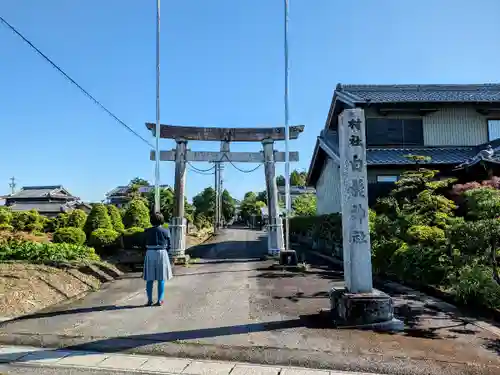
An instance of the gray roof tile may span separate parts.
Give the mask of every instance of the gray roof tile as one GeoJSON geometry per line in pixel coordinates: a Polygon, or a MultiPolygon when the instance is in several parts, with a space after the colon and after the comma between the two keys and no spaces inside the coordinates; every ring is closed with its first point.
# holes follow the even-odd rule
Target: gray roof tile
{"type": "Polygon", "coordinates": [[[476,155],[477,151],[475,147],[429,147],[425,148],[368,148],[366,152],[368,165],[409,165],[415,163],[408,159],[404,156],[409,155],[429,156],[431,159],[430,164],[459,164],[476,155]]]}
{"type": "Polygon", "coordinates": [[[336,90],[337,92],[341,92],[351,98],[355,102],[390,103],[431,102],[440,102],[444,103],[461,102],[500,102],[500,84],[468,84],[441,85],[437,84],[423,85],[347,85],[338,84],[336,90]]]}
{"type": "Polygon", "coordinates": [[[65,209],[69,208],[69,206],[65,204],[50,202],[25,202],[21,203],[16,203],[8,207],[13,211],[28,211],[34,209],[41,213],[55,213],[64,212],[64,208],[65,209]]]}

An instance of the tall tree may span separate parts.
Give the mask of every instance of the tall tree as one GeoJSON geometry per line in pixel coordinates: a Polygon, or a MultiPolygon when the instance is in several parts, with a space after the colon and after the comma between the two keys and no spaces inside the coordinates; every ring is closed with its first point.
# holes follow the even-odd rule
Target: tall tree
{"type": "Polygon", "coordinates": [[[222,215],[224,219],[225,222],[229,222],[235,215],[236,210],[235,201],[234,199],[226,189],[225,189],[222,194],[222,215]]]}
{"type": "Polygon", "coordinates": [[[294,199],[292,206],[295,214],[299,216],[312,216],[316,215],[317,204],[317,200],[316,195],[312,194],[303,194],[294,199]]]}
{"type": "MultiPolygon", "coordinates": [[[[173,215],[174,193],[173,189],[170,187],[166,188],[160,188],[160,211],[164,217],[166,222],[170,221],[173,215]]],[[[155,195],[154,189],[147,194],[148,206],[151,211],[154,209],[155,195]]]]}
{"type": "Polygon", "coordinates": [[[196,211],[196,215],[203,215],[208,218],[213,218],[215,214],[215,194],[216,196],[215,190],[211,187],[207,187],[200,193],[193,198],[193,205],[196,211]]]}
{"type": "Polygon", "coordinates": [[[257,200],[263,202],[267,205],[267,191],[266,190],[259,192],[257,195],[257,200]]]}
{"type": "Polygon", "coordinates": [[[264,202],[257,200],[257,195],[253,192],[247,192],[245,195],[240,207],[241,211],[241,215],[244,220],[249,220],[252,215],[259,216],[261,215],[261,208],[265,206],[264,202]]]}
{"type": "MultiPolygon", "coordinates": [[[[290,185],[292,186],[296,186],[301,187],[306,186],[307,172],[303,171],[300,172],[296,170],[293,170],[290,175],[290,185]]],[[[279,175],[278,177],[277,175],[276,181],[278,186],[285,186],[285,178],[283,175],[279,175]]]]}
{"type": "Polygon", "coordinates": [[[135,185],[142,186],[148,186],[150,185],[148,181],[144,179],[139,177],[135,177],[130,181],[128,185],[131,186],[135,185]]]}

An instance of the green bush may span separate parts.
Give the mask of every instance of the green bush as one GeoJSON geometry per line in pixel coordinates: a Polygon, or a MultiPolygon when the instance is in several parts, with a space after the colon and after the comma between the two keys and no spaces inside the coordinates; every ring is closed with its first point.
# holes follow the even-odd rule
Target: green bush
{"type": "Polygon", "coordinates": [[[290,218],[289,224],[290,228],[290,235],[303,235],[311,237],[314,240],[321,240],[332,241],[340,243],[342,242],[342,223],[340,214],[326,214],[328,215],[310,216],[299,216],[290,218]]]}
{"type": "Polygon", "coordinates": [[[58,262],[73,261],[99,261],[100,258],[96,254],[94,249],[86,246],[62,243],[58,244],[52,243],[42,243],[26,241],[9,241],[6,243],[0,243],[0,261],[17,260],[28,261],[34,263],[50,261],[58,262]]]}
{"type": "Polygon", "coordinates": [[[79,209],[75,209],[69,213],[67,217],[67,221],[65,226],[83,229],[85,225],[87,219],[87,215],[83,210],[79,209]]]}
{"type": "Polygon", "coordinates": [[[56,231],[53,236],[53,243],[66,243],[79,245],[83,245],[86,240],[86,236],[83,230],[79,228],[71,227],[61,228],[56,231]]]}
{"type": "Polygon", "coordinates": [[[29,216],[28,212],[24,211],[20,211],[18,212],[13,212],[12,217],[11,224],[16,231],[24,231],[27,223],[29,220],[29,216]]]}
{"type": "Polygon", "coordinates": [[[467,265],[460,270],[457,275],[452,277],[450,290],[458,300],[464,303],[472,305],[480,304],[492,308],[500,308],[500,286],[493,279],[491,268],[480,265],[467,265]]]}
{"type": "Polygon", "coordinates": [[[425,245],[429,245],[438,246],[444,243],[445,239],[445,231],[440,228],[432,226],[420,225],[413,225],[408,229],[407,233],[408,241],[411,242],[425,245]]]}
{"type": "Polygon", "coordinates": [[[130,227],[132,228],[125,229],[122,236],[123,242],[123,246],[125,249],[142,248],[144,245],[144,229],[139,227],[130,227]]]}
{"type": "Polygon", "coordinates": [[[139,227],[143,228],[147,228],[151,226],[149,210],[145,202],[141,199],[133,199],[129,204],[124,215],[123,222],[126,228],[139,227]]]}
{"type": "Polygon", "coordinates": [[[201,214],[197,214],[194,219],[194,223],[195,227],[199,230],[211,227],[213,225],[211,220],[206,217],[205,215],[201,214]]]}
{"type": "Polygon", "coordinates": [[[112,226],[114,230],[121,233],[125,229],[123,224],[122,217],[119,210],[116,206],[112,205],[107,205],[107,208],[109,216],[111,220],[112,226]]]}
{"type": "Polygon", "coordinates": [[[14,227],[12,225],[4,223],[1,223],[0,226],[0,231],[13,231],[14,229],[14,227]]]}
{"type": "Polygon", "coordinates": [[[90,213],[87,218],[85,225],[85,231],[89,237],[90,234],[96,230],[101,229],[107,229],[113,231],[113,227],[107,209],[105,205],[101,203],[96,203],[98,204],[93,205],[92,209],[90,213]]]}
{"type": "Polygon", "coordinates": [[[56,216],[56,217],[48,219],[44,222],[44,230],[47,232],[54,232],[59,229],[62,228],[68,227],[69,215],[66,213],[61,213],[56,216]]]}
{"type": "Polygon", "coordinates": [[[463,194],[465,198],[467,216],[472,219],[487,219],[500,217],[500,190],[488,187],[482,187],[480,188],[472,189],[467,191],[463,194]]]}
{"type": "Polygon", "coordinates": [[[89,244],[93,247],[95,247],[98,251],[102,251],[107,252],[115,250],[119,247],[119,238],[120,234],[112,229],[107,229],[101,228],[93,231],[90,236],[89,240],[89,244]]]}
{"type": "Polygon", "coordinates": [[[12,216],[13,216],[11,211],[9,208],[5,207],[0,207],[0,225],[5,224],[5,225],[9,225],[11,224],[12,216]]]}

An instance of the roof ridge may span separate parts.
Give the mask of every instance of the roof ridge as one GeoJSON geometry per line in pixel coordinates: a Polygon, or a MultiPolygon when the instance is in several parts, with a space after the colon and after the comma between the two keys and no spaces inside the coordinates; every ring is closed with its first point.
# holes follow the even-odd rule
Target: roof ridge
{"type": "Polygon", "coordinates": [[[354,91],[358,90],[369,91],[403,90],[425,91],[426,90],[444,90],[442,91],[451,90],[473,91],[480,90],[496,90],[500,89],[500,83],[491,83],[469,84],[339,84],[335,88],[340,91],[354,91]]]}

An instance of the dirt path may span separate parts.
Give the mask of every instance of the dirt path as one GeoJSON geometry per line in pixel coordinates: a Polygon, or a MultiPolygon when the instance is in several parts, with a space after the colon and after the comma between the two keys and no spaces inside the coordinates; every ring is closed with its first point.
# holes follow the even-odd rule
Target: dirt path
{"type": "Polygon", "coordinates": [[[304,275],[271,270],[272,261],[259,261],[266,252],[266,233],[242,229],[225,230],[215,241],[191,249],[192,255],[201,259],[199,264],[176,269],[176,277],[168,283],[166,305],[159,308],[144,308],[144,282],[136,275],[131,275],[69,306],[47,310],[34,317],[1,325],[0,342],[14,344],[41,345],[89,350],[120,351],[263,363],[399,374],[499,374],[498,337],[483,329],[465,322],[457,317],[439,312],[415,296],[394,294],[398,306],[405,306],[398,310],[402,318],[406,318],[407,330],[400,334],[392,335],[367,331],[333,329],[317,314],[321,309],[329,307],[328,292],[332,284],[341,282],[342,276],[339,272],[319,264],[304,275]],[[416,329],[421,331],[430,330],[433,336],[418,337],[416,329]],[[413,314],[403,314],[407,308],[413,314]]]}

